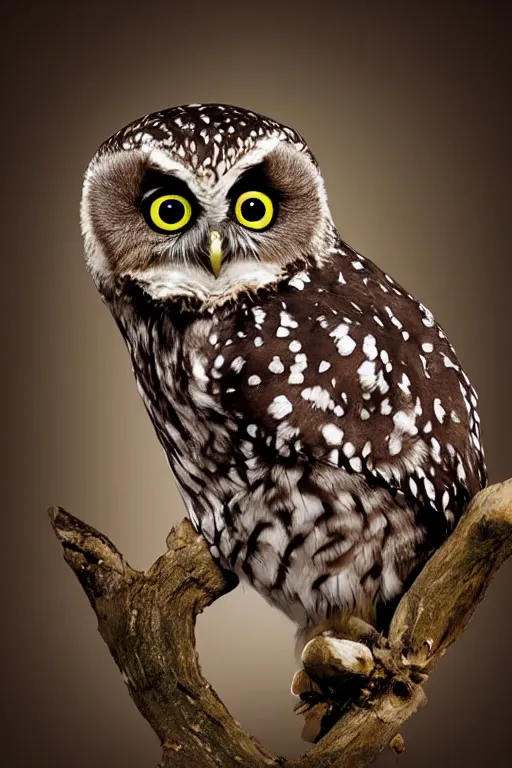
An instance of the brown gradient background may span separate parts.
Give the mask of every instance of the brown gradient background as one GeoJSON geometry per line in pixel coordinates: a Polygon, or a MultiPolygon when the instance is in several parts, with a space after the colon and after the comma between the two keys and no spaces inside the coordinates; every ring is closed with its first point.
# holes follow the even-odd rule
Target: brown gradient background
{"type": "MultiPolygon", "coordinates": [[[[284,2],[182,3],[94,4],[14,3],[2,22],[3,147],[2,184],[5,243],[2,254],[2,345],[4,510],[1,565],[5,583],[2,619],[2,731],[0,763],[6,767],[143,768],[157,765],[158,741],[135,708],[97,630],[95,618],[80,587],[64,563],[44,511],[56,502],[108,534],[135,567],[147,568],[164,549],[165,535],[185,513],[136,389],[124,345],[83,266],[78,211],[82,173],[101,140],[139,115],[177,103],[219,101],[243,105],[292,125],[305,135],[323,168],[334,215],[344,239],[388,271],[431,309],[449,334],[479,393],[490,478],[494,482],[512,475],[511,430],[509,187],[510,16],[505,3],[370,3],[284,2]]],[[[467,632],[439,665],[427,686],[429,704],[403,728],[407,749],[400,766],[510,766],[510,655],[512,562],[501,570],[467,632]]],[[[267,746],[288,757],[305,750],[288,686],[294,670],[292,625],[254,593],[240,587],[199,618],[198,643],[203,669],[236,718],[267,746]]],[[[376,764],[393,767],[396,758],[386,754],[376,764]]]]}

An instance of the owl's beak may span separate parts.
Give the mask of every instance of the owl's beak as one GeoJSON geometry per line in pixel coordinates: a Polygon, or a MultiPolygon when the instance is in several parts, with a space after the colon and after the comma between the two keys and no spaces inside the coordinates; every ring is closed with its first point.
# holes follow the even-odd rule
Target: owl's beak
{"type": "Polygon", "coordinates": [[[210,236],[209,258],[212,270],[217,279],[220,272],[223,255],[222,252],[222,241],[219,232],[215,231],[211,231],[210,236]]]}

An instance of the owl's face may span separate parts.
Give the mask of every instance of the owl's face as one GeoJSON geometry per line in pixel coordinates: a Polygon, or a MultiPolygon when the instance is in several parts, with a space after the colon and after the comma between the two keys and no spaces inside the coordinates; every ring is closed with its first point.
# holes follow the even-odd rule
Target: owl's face
{"type": "Polygon", "coordinates": [[[82,224],[88,265],[101,292],[107,295],[121,286],[126,279],[137,282],[149,298],[162,300],[178,297],[193,297],[205,303],[221,303],[243,290],[258,288],[274,281],[290,267],[323,252],[326,234],[333,225],[327,204],[324,184],[315,161],[301,137],[291,129],[240,108],[212,104],[178,107],[148,115],[118,132],[101,146],[87,169],[82,198],[82,224]]]}

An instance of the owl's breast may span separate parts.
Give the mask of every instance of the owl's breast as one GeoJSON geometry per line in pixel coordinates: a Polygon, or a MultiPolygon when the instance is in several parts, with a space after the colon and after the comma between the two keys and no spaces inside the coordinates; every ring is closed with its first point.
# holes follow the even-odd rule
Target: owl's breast
{"type": "Polygon", "coordinates": [[[234,415],[226,412],[221,403],[219,382],[216,377],[218,318],[200,318],[191,322],[185,329],[174,326],[167,314],[157,315],[148,318],[131,316],[126,328],[125,339],[131,355],[133,371],[139,392],[161,443],[193,521],[201,514],[201,504],[205,504],[211,512],[212,503],[210,497],[221,499],[230,497],[239,489],[242,481],[233,468],[236,461],[233,445],[239,427],[234,415]]]}

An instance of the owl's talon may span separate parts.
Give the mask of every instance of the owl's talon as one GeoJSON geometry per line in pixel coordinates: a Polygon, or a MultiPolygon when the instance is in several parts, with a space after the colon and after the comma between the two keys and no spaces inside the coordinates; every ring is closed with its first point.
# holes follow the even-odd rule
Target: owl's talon
{"type": "Polygon", "coordinates": [[[310,685],[311,681],[309,677],[306,672],[302,669],[296,671],[293,677],[291,685],[291,693],[296,696],[299,696],[305,692],[305,691],[310,690],[310,685]]]}
{"type": "Polygon", "coordinates": [[[320,686],[313,680],[310,677],[304,669],[299,669],[294,675],[291,686],[291,693],[296,696],[301,696],[307,693],[322,693],[320,686]]]}
{"type": "Polygon", "coordinates": [[[372,652],[366,645],[351,640],[336,638],[330,633],[318,635],[306,645],[302,653],[302,660],[305,668],[297,672],[293,679],[291,689],[301,700],[294,709],[296,714],[302,714],[306,720],[302,737],[305,741],[315,742],[326,732],[350,705],[356,702],[360,703],[370,695],[370,680],[376,665],[372,652]]]}
{"type": "Polygon", "coordinates": [[[349,640],[321,635],[308,642],[302,653],[302,661],[309,676],[315,680],[322,681],[347,675],[356,675],[364,677],[369,677],[375,667],[375,661],[370,650],[366,645],[349,640]]]}
{"type": "Polygon", "coordinates": [[[312,706],[313,706],[311,702],[305,701],[301,701],[295,705],[293,710],[295,715],[303,715],[308,711],[310,710],[312,706]]]}

